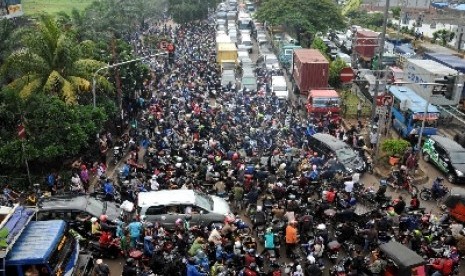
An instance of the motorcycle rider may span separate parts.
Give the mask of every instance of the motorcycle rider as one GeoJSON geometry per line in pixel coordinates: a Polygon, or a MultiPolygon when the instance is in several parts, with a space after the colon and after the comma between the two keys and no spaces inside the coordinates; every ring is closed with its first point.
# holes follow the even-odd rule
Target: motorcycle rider
{"type": "Polygon", "coordinates": [[[316,263],[316,260],[314,256],[310,255],[307,257],[308,265],[305,271],[306,271],[306,275],[319,276],[323,275],[323,274],[320,268],[316,263]]]}
{"type": "Polygon", "coordinates": [[[246,276],[258,276],[258,274],[256,270],[257,270],[257,266],[256,263],[251,263],[251,264],[247,266],[244,270],[244,271],[243,275],[246,276]]]}
{"type": "Polygon", "coordinates": [[[430,275],[433,276],[449,276],[452,274],[453,268],[453,260],[447,257],[442,257],[444,258],[439,258],[433,259],[428,265],[435,271],[430,275]]]}
{"type": "Polygon", "coordinates": [[[439,198],[445,195],[446,194],[446,190],[443,185],[443,180],[445,179],[441,177],[437,177],[435,181],[433,182],[431,190],[432,196],[434,198],[439,198]]]}
{"type": "Polygon", "coordinates": [[[259,255],[263,255],[266,251],[271,250],[273,250],[274,251],[277,258],[279,258],[279,250],[276,250],[275,245],[275,234],[273,233],[273,229],[270,227],[266,229],[266,232],[264,236],[264,249],[262,253],[259,255]]]}
{"type": "Polygon", "coordinates": [[[198,267],[195,263],[195,259],[193,258],[189,258],[186,267],[187,271],[186,276],[206,276],[207,274],[208,273],[203,273],[199,271],[198,267]]]}
{"type": "Polygon", "coordinates": [[[125,265],[123,267],[122,276],[137,276],[138,274],[136,264],[134,259],[132,258],[128,258],[126,261],[125,265]]]}

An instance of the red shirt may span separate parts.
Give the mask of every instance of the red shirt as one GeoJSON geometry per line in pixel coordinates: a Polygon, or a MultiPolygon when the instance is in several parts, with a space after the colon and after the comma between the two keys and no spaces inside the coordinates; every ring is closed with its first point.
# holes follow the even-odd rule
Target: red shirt
{"type": "Polygon", "coordinates": [[[326,200],[331,203],[333,203],[335,199],[336,195],[336,193],[334,192],[328,191],[326,195],[326,200]]]}

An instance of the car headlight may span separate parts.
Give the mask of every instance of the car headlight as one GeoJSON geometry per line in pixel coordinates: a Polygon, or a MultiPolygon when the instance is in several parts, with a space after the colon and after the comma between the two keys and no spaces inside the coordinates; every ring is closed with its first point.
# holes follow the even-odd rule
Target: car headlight
{"type": "Polygon", "coordinates": [[[464,173],[458,170],[455,170],[456,173],[458,177],[462,177],[464,174],[464,173]]]}

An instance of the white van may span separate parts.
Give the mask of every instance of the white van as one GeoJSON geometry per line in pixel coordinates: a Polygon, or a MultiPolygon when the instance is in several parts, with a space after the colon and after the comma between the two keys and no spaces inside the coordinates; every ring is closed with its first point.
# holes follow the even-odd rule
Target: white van
{"type": "Polygon", "coordinates": [[[288,90],[287,83],[284,76],[272,76],[271,88],[273,93],[280,99],[282,99],[287,100],[289,96],[289,92],[288,90]]]}
{"type": "Polygon", "coordinates": [[[250,35],[244,34],[242,34],[241,37],[241,44],[237,47],[240,49],[245,49],[250,53],[252,52],[253,46],[252,41],[250,35]]]}

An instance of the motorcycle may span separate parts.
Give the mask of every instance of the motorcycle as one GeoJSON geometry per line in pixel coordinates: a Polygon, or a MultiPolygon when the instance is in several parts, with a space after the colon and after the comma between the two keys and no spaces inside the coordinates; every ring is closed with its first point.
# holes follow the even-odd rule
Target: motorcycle
{"type": "Polygon", "coordinates": [[[443,187],[443,194],[439,196],[437,196],[433,195],[431,188],[423,187],[421,191],[420,192],[420,198],[425,201],[434,200],[438,201],[445,197],[446,195],[450,193],[450,189],[446,187],[443,187]]]}

